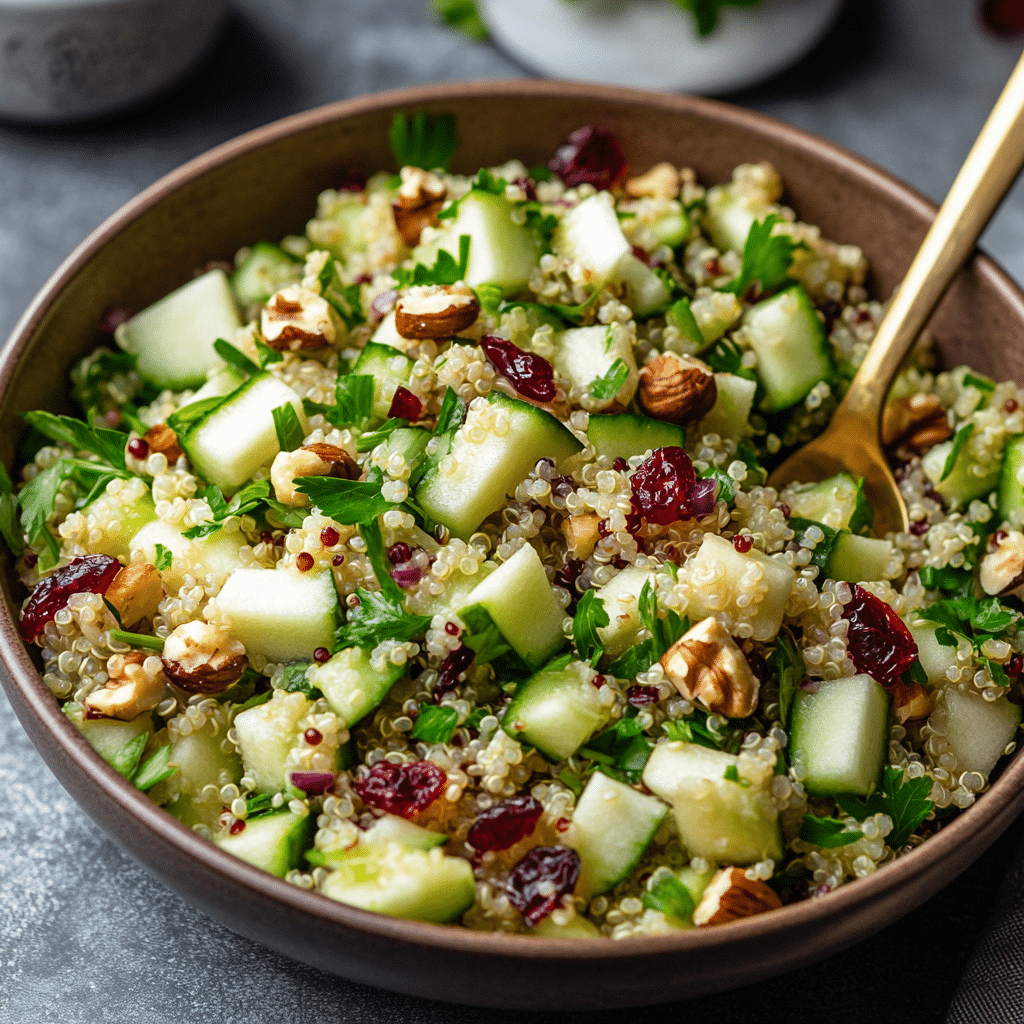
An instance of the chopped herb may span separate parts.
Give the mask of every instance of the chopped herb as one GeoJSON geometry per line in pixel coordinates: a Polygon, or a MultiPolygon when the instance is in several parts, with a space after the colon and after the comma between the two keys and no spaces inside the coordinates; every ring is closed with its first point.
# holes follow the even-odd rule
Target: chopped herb
{"type": "Polygon", "coordinates": [[[694,743],[715,750],[724,750],[730,753],[738,753],[744,735],[746,730],[741,720],[730,721],[721,731],[711,728],[708,724],[708,713],[699,708],[695,708],[692,714],[684,719],[670,719],[662,723],[663,732],[670,740],[694,743]]]}
{"type": "Polygon", "coordinates": [[[382,590],[392,601],[401,605],[404,599],[404,593],[391,575],[391,566],[384,548],[379,519],[375,517],[370,520],[359,524],[359,532],[366,546],[366,553],[382,590]]]}
{"type": "Polygon", "coordinates": [[[448,743],[454,734],[458,726],[459,714],[455,708],[446,706],[426,706],[421,708],[411,734],[412,739],[431,743],[435,742],[448,743]]]}
{"type": "Polygon", "coordinates": [[[751,226],[744,247],[740,275],[725,289],[742,296],[755,285],[760,295],[771,294],[792,283],[789,273],[794,251],[806,247],[787,234],[773,234],[773,228],[782,220],[774,213],[751,226]]]}
{"type": "Polygon", "coordinates": [[[735,490],[736,482],[725,472],[713,465],[709,466],[697,475],[702,479],[714,479],[718,485],[716,491],[716,500],[720,499],[731,503],[735,496],[735,490]]]}
{"type": "Polygon", "coordinates": [[[480,604],[474,604],[459,610],[459,616],[466,627],[467,632],[462,636],[462,642],[474,652],[474,660],[479,664],[488,664],[509,653],[512,649],[484,606],[480,604]]]}
{"type": "Polygon", "coordinates": [[[497,314],[503,299],[503,289],[498,285],[488,283],[484,283],[476,287],[475,293],[480,304],[481,310],[486,313],[497,314]]]}
{"type": "Polygon", "coordinates": [[[973,592],[974,582],[974,574],[971,568],[947,566],[938,569],[927,566],[921,568],[918,572],[921,583],[927,590],[938,590],[957,597],[968,595],[973,592]]]}
{"type": "Polygon", "coordinates": [[[454,28],[474,38],[484,41],[489,40],[489,34],[485,24],[480,17],[475,0],[432,0],[434,10],[442,21],[454,28]]]}
{"type": "Polygon", "coordinates": [[[696,905],[694,899],[689,890],[675,874],[665,874],[651,888],[642,894],[641,902],[644,908],[662,912],[665,916],[684,921],[691,921],[696,905]]]}
{"type": "Polygon", "coordinates": [[[267,690],[260,693],[256,693],[251,696],[243,703],[237,706],[237,712],[242,712],[261,705],[267,702],[272,698],[273,694],[271,690],[267,690]]]}
{"type": "MultiPolygon", "coordinates": [[[[112,391],[111,384],[115,377],[119,377],[118,389],[120,393],[128,382],[127,377],[135,368],[137,358],[128,352],[100,349],[81,360],[72,368],[70,375],[72,397],[83,413],[89,414],[93,410],[103,412],[120,407],[121,403],[112,391]]],[[[139,389],[135,388],[127,397],[134,400],[139,389]]]]}
{"type": "Polygon", "coordinates": [[[333,413],[325,413],[334,426],[355,426],[360,427],[371,417],[373,405],[375,380],[372,375],[351,374],[339,376],[335,387],[336,403],[334,407],[327,406],[333,413]]]}
{"type": "Polygon", "coordinates": [[[19,525],[17,496],[13,493],[13,486],[5,467],[0,463],[0,533],[3,537],[8,547],[16,556],[21,554],[24,548],[21,530],[19,525]]]}
{"type": "Polygon", "coordinates": [[[573,623],[573,638],[580,660],[596,665],[604,653],[597,630],[609,625],[610,619],[602,601],[593,590],[588,590],[580,597],[573,623]]]}
{"type": "Polygon", "coordinates": [[[381,591],[367,591],[360,588],[355,591],[360,603],[348,611],[347,622],[336,631],[335,640],[338,649],[356,646],[370,650],[386,639],[406,641],[422,635],[430,624],[430,616],[413,615],[405,610],[403,601],[381,591]]]}
{"type": "Polygon", "coordinates": [[[271,410],[280,450],[284,452],[291,452],[301,446],[305,433],[294,407],[290,402],[271,410]]]}
{"type": "Polygon", "coordinates": [[[372,521],[395,506],[382,496],[380,483],[369,480],[359,481],[320,476],[295,478],[296,488],[302,493],[308,495],[314,505],[327,517],[343,524],[364,524],[372,521]]]}
{"type": "Polygon", "coordinates": [[[932,779],[926,776],[911,779],[906,778],[902,769],[886,765],[881,792],[877,792],[865,799],[847,795],[836,796],[836,801],[841,810],[861,821],[879,812],[889,815],[893,823],[893,829],[885,842],[893,851],[899,851],[908,843],[911,836],[932,810],[934,803],[929,797],[932,787],[932,779]]]}
{"type": "Polygon", "coordinates": [[[966,372],[961,380],[964,387],[974,387],[986,397],[990,395],[994,391],[995,383],[989,378],[976,375],[970,372],[966,372]]]}
{"type": "Polygon", "coordinates": [[[265,793],[246,798],[246,819],[251,820],[269,814],[274,810],[273,803],[273,797],[269,794],[265,793]]]}
{"type": "Polygon", "coordinates": [[[654,660],[659,660],[690,628],[689,619],[679,616],[673,609],[666,609],[665,616],[661,617],[659,613],[656,591],[650,579],[644,584],[638,599],[638,613],[646,628],[651,632],[654,643],[654,660]]]}
{"type": "Polygon", "coordinates": [[[341,277],[340,265],[334,258],[327,258],[317,278],[320,288],[320,293],[342,320],[349,330],[365,322],[365,317],[361,303],[361,290],[358,284],[344,284],[341,277]]]}
{"type": "Polygon", "coordinates": [[[253,362],[238,349],[223,339],[217,339],[214,343],[214,349],[223,361],[244,373],[251,376],[260,372],[261,368],[253,362]]]}
{"type": "Polygon", "coordinates": [[[629,377],[629,368],[621,358],[617,358],[602,377],[597,378],[591,382],[590,387],[591,396],[598,401],[608,400],[616,396],[629,377]]]}
{"type": "Polygon", "coordinates": [[[269,365],[283,361],[283,353],[272,348],[256,338],[255,344],[259,357],[260,369],[264,369],[269,365]]]}
{"type": "Polygon", "coordinates": [[[391,148],[399,167],[412,166],[427,170],[450,169],[451,160],[459,144],[456,129],[456,119],[452,113],[430,114],[421,110],[409,115],[401,111],[394,116],[389,133],[389,140],[391,148]]]}
{"type": "Polygon", "coordinates": [[[834,818],[828,817],[819,817],[805,812],[799,837],[804,841],[820,848],[836,848],[854,843],[863,837],[863,832],[858,830],[847,830],[845,823],[834,818]]]}
{"type": "Polygon", "coordinates": [[[518,307],[537,310],[541,317],[549,317],[553,315],[568,323],[577,324],[581,323],[587,311],[596,301],[601,293],[598,289],[584,302],[574,306],[559,304],[550,304],[526,302],[509,302],[502,309],[510,309],[518,307]]]}
{"type": "Polygon", "coordinates": [[[707,363],[715,373],[728,373],[752,380],[757,379],[754,371],[743,366],[743,351],[736,342],[729,338],[722,338],[711,348],[706,357],[707,363]]]}
{"type": "Polygon", "coordinates": [[[301,527],[308,513],[308,509],[287,506],[273,499],[264,498],[265,513],[269,513],[274,520],[269,525],[297,529],[301,527]]]}
{"type": "Polygon", "coordinates": [[[751,443],[743,439],[737,446],[736,456],[737,460],[742,461],[747,468],[749,473],[753,474],[753,479],[747,483],[764,482],[767,478],[767,473],[759,461],[756,450],[751,443]]]}
{"type": "Polygon", "coordinates": [[[652,749],[651,743],[643,736],[643,727],[634,708],[629,706],[624,717],[612,726],[591,739],[586,746],[579,750],[579,755],[598,763],[607,775],[629,784],[639,782],[652,749]]]}
{"type": "Polygon", "coordinates": [[[145,791],[174,774],[177,770],[177,766],[168,766],[172,748],[170,743],[161,747],[150,756],[136,771],[131,780],[138,790],[145,791]]]}
{"type": "Polygon", "coordinates": [[[252,512],[269,499],[270,489],[270,481],[262,480],[248,484],[235,494],[230,503],[226,502],[220,489],[215,485],[209,485],[197,495],[207,501],[213,514],[213,519],[184,531],[183,536],[189,539],[196,539],[208,536],[218,531],[228,519],[234,516],[242,516],[252,512]]]}
{"type": "Polygon", "coordinates": [[[277,684],[277,688],[290,692],[299,692],[309,699],[313,700],[320,696],[320,690],[307,679],[308,671],[311,666],[309,662],[294,662],[285,666],[277,684]]]}
{"type": "Polygon", "coordinates": [[[164,645],[164,640],[158,637],[126,631],[118,629],[110,630],[111,639],[134,647],[141,648],[162,652],[164,645]]]}
{"type": "Polygon", "coordinates": [[[468,265],[471,240],[470,235],[464,234],[459,237],[459,262],[445,249],[439,249],[433,268],[419,263],[412,269],[400,268],[391,273],[399,288],[424,285],[452,285],[464,280],[468,265]]]}
{"type": "Polygon", "coordinates": [[[504,195],[508,184],[504,178],[495,178],[493,174],[486,168],[481,168],[478,173],[471,186],[472,190],[498,195],[504,195]]]}
{"type": "Polygon", "coordinates": [[[733,782],[740,785],[749,786],[749,782],[746,780],[741,778],[735,765],[728,765],[723,772],[723,777],[725,780],[733,782]]]}
{"type": "Polygon", "coordinates": [[[787,635],[780,633],[777,643],[767,659],[769,665],[778,677],[780,718],[784,728],[789,721],[789,714],[793,699],[799,686],[806,674],[804,662],[800,651],[795,642],[787,635]]]}
{"type": "Polygon", "coordinates": [[[959,427],[954,435],[951,448],[943,467],[940,483],[944,481],[950,476],[961,453],[969,441],[975,430],[975,423],[969,422],[959,427]]]}
{"type": "Polygon", "coordinates": [[[582,795],[584,789],[584,785],[580,777],[568,769],[563,769],[557,777],[565,786],[571,790],[577,799],[582,795]]]}
{"type": "Polygon", "coordinates": [[[170,568],[173,560],[173,553],[162,544],[157,543],[155,546],[155,556],[154,565],[157,570],[161,572],[165,571],[170,568]]]}
{"type": "Polygon", "coordinates": [[[465,417],[466,405],[459,397],[456,391],[449,386],[446,390],[434,432],[436,436],[455,432],[460,428],[465,417]]]}
{"type": "Polygon", "coordinates": [[[98,427],[92,427],[83,421],[67,416],[61,416],[38,410],[21,414],[22,418],[33,428],[52,440],[68,444],[76,451],[89,451],[117,470],[125,471],[125,435],[119,431],[98,427]]]}
{"type": "Polygon", "coordinates": [[[483,719],[493,714],[490,708],[484,706],[475,708],[468,716],[463,724],[465,729],[479,732],[480,727],[483,719]]]}
{"type": "Polygon", "coordinates": [[[388,419],[372,432],[363,433],[357,440],[357,452],[364,452],[371,451],[380,444],[386,441],[395,430],[404,428],[409,426],[409,421],[398,417],[388,419]]]}

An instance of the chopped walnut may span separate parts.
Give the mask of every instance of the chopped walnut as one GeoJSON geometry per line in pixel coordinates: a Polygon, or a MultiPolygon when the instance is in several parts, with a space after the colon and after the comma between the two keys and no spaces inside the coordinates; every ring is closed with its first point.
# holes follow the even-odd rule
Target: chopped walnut
{"type": "Polygon", "coordinates": [[[105,686],[92,692],[85,698],[84,703],[89,710],[99,714],[125,721],[131,721],[139,715],[156,707],[164,697],[167,681],[158,656],[137,650],[132,650],[125,654],[114,654],[107,661],[108,681],[105,686]]]}
{"type": "Polygon", "coordinates": [[[162,661],[164,671],[173,683],[191,693],[220,693],[238,681],[248,664],[244,646],[240,642],[231,639],[224,628],[196,620],[180,626],[165,640],[162,661]]]}
{"type": "Polygon", "coordinates": [[[324,443],[315,443],[290,452],[280,452],[275,458],[271,468],[271,480],[277,500],[283,504],[295,507],[309,507],[311,503],[306,495],[296,489],[295,479],[306,476],[329,476],[337,478],[354,480],[359,478],[361,471],[354,459],[342,448],[324,443]]]}
{"type": "Polygon", "coordinates": [[[327,347],[336,341],[336,328],[329,303],[313,291],[298,284],[291,284],[276,293],[261,313],[261,327],[263,339],[268,346],[280,351],[312,350],[327,347]]]}
{"type": "Polygon", "coordinates": [[[154,616],[158,605],[163,596],[163,582],[160,574],[154,565],[146,563],[137,563],[125,567],[120,570],[104,594],[105,599],[117,609],[121,624],[126,629],[154,616]]]}
{"type": "Polygon", "coordinates": [[[413,167],[402,167],[400,174],[402,181],[392,206],[395,224],[406,245],[412,247],[419,243],[423,229],[428,226],[437,226],[439,213],[446,199],[446,189],[442,180],[431,172],[413,167]]]}

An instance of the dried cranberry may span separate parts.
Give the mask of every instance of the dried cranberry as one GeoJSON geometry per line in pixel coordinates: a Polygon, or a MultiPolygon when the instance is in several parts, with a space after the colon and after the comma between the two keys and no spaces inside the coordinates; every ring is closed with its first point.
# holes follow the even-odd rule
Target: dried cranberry
{"type": "Polygon", "coordinates": [[[607,681],[605,677],[600,674],[596,674],[593,678],[591,682],[595,688],[599,689],[605,685],[607,681]]]}
{"type": "Polygon", "coordinates": [[[296,568],[301,572],[307,572],[313,568],[315,560],[310,552],[300,552],[296,559],[296,568]]]}
{"type": "Polygon", "coordinates": [[[454,637],[460,635],[460,629],[455,623],[448,621],[445,626],[445,630],[447,634],[454,637]]]}
{"type": "Polygon", "coordinates": [[[620,472],[624,472],[628,470],[628,463],[623,457],[617,457],[612,464],[613,469],[620,472]]]}
{"type": "Polygon", "coordinates": [[[843,616],[848,622],[848,652],[857,670],[870,675],[883,686],[896,684],[901,674],[910,668],[918,654],[918,648],[908,629],[892,608],[859,585],[854,585],[852,600],[845,605],[843,616]]]}
{"type": "Polygon", "coordinates": [[[640,707],[657,703],[660,698],[659,687],[651,685],[647,686],[643,685],[635,684],[628,689],[626,696],[629,703],[634,706],[640,707]]]}
{"type": "Polygon", "coordinates": [[[404,387],[400,386],[396,389],[388,414],[389,418],[398,418],[412,421],[420,419],[422,413],[422,402],[418,397],[404,387]]]}
{"type": "Polygon", "coordinates": [[[1003,530],[998,530],[990,537],[990,545],[994,548],[998,547],[1003,541],[1007,539],[1009,535],[1007,531],[1003,530]]]}
{"type": "Polygon", "coordinates": [[[449,652],[439,668],[437,682],[434,692],[435,699],[439,700],[444,695],[457,687],[462,674],[467,671],[472,664],[475,657],[475,651],[461,643],[460,646],[449,652]]]}
{"type": "Polygon", "coordinates": [[[533,401],[546,402],[553,400],[556,393],[553,368],[547,360],[535,354],[523,351],[511,342],[496,336],[484,336],[480,343],[489,361],[497,371],[506,377],[518,394],[533,401]]]}
{"type": "Polygon", "coordinates": [[[323,647],[317,647],[313,653],[313,659],[318,663],[323,664],[330,660],[331,654],[327,648],[323,647]]]}
{"type": "Polygon", "coordinates": [[[631,248],[633,256],[638,260],[648,266],[655,266],[657,262],[651,259],[651,254],[641,247],[634,244],[631,248]]]}
{"type": "Polygon", "coordinates": [[[338,552],[332,559],[332,566],[339,567],[345,563],[345,557],[344,553],[338,552]]]}
{"type": "Polygon", "coordinates": [[[594,126],[587,126],[574,131],[556,151],[548,166],[570,188],[583,184],[589,184],[600,190],[609,189],[626,174],[626,160],[618,139],[608,130],[594,126]]]}
{"type": "Polygon", "coordinates": [[[861,310],[856,314],[855,321],[858,324],[862,324],[871,320],[871,314],[865,310],[861,310]]]}
{"type": "Polygon", "coordinates": [[[238,819],[230,826],[229,831],[231,835],[237,835],[244,831],[247,822],[243,819],[238,819]]]}
{"type": "Polygon", "coordinates": [[[920,519],[911,523],[909,529],[911,534],[915,536],[920,536],[927,532],[930,527],[930,522],[926,519],[920,519]]]}
{"type": "Polygon", "coordinates": [[[146,458],[149,453],[149,444],[142,438],[135,438],[128,442],[127,449],[129,454],[134,458],[141,460],[146,458]]]}
{"type": "Polygon", "coordinates": [[[113,335],[118,327],[130,320],[134,314],[129,308],[110,306],[103,311],[97,324],[97,330],[104,334],[113,335]]]}
{"type": "Polygon", "coordinates": [[[982,22],[987,29],[996,35],[1005,36],[1013,36],[1024,32],[1024,2],[1020,0],[984,0],[981,6],[981,14],[982,22]]]}
{"type": "Polygon", "coordinates": [[[555,823],[555,827],[558,832],[563,832],[567,831],[571,824],[571,820],[561,816],[555,823]]]}
{"type": "Polygon", "coordinates": [[[790,516],[792,511],[789,505],[784,502],[778,502],[776,506],[782,513],[784,517],[788,519],[790,516]]]}
{"type": "Polygon", "coordinates": [[[333,547],[339,542],[340,536],[338,530],[333,527],[326,527],[321,531],[320,538],[321,542],[324,547],[333,547]]]}
{"type": "Polygon", "coordinates": [[[537,201],[537,194],[534,182],[530,178],[524,177],[515,178],[513,183],[522,189],[526,196],[527,201],[537,201]]]}
{"type": "Polygon", "coordinates": [[[543,812],[543,805],[531,795],[521,795],[512,797],[481,813],[470,828],[467,838],[468,844],[478,851],[498,851],[507,849],[527,836],[533,831],[543,812]]]}
{"type": "Polygon", "coordinates": [[[574,890],[580,871],[580,857],[573,848],[559,846],[555,847],[537,847],[529,851],[513,868],[506,885],[506,893],[509,901],[523,916],[529,925],[536,925],[558,907],[564,897],[574,890]]]}
{"type": "Polygon", "coordinates": [[[368,776],[353,781],[352,788],[368,806],[409,819],[435,801],[441,794],[447,781],[447,775],[441,768],[429,761],[421,761],[409,764],[393,764],[389,762],[379,762],[371,768],[368,776]]]}
{"type": "Polygon", "coordinates": [[[1024,655],[1016,654],[1008,661],[1004,669],[1007,675],[1011,677],[1018,677],[1024,670],[1024,655]]]}
{"type": "Polygon", "coordinates": [[[304,739],[307,744],[313,746],[319,745],[323,740],[323,736],[321,732],[314,728],[307,728],[304,733],[304,739]]]}
{"type": "Polygon", "coordinates": [[[1019,407],[1018,402],[1012,398],[1008,398],[1004,403],[1004,410],[1010,414],[1016,412],[1019,407]]]}
{"type": "Polygon", "coordinates": [[[574,610],[576,603],[580,596],[575,584],[586,565],[583,561],[575,559],[569,559],[561,569],[556,572],[553,581],[556,586],[562,587],[570,593],[570,611],[574,610]]]}
{"type": "Polygon", "coordinates": [[[753,538],[747,535],[741,535],[737,534],[732,539],[732,543],[735,550],[739,553],[749,553],[753,544],[753,538]]]}
{"type": "Polygon", "coordinates": [[[121,568],[120,561],[107,555],[93,554],[73,559],[67,566],[59,568],[41,580],[33,592],[23,612],[20,633],[23,640],[32,641],[42,633],[46,624],[52,620],[56,613],[65,607],[72,595],[85,592],[104,594],[121,568]]]}
{"type": "Polygon", "coordinates": [[[691,460],[683,449],[678,447],[664,447],[656,450],[644,461],[631,478],[633,511],[644,520],[661,525],[666,525],[691,516],[696,480],[696,476],[691,460]]]}
{"type": "Polygon", "coordinates": [[[418,566],[410,566],[402,568],[395,568],[391,570],[391,578],[401,587],[408,587],[413,586],[421,580],[424,571],[418,566]]]}
{"type": "Polygon", "coordinates": [[[403,542],[399,542],[390,547],[388,553],[388,559],[392,565],[397,565],[408,561],[411,556],[411,550],[409,546],[403,542]]]}

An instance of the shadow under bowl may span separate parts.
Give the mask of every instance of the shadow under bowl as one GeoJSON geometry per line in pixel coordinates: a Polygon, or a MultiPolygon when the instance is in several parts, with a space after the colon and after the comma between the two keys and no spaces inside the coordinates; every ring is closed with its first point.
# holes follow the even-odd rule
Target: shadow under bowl
{"type": "MultiPolygon", "coordinates": [[[[71,255],[27,311],[0,357],[0,459],[12,467],[22,411],[38,408],[67,410],[64,370],[97,344],[96,322],[109,304],[141,308],[188,280],[193,269],[212,259],[230,259],[241,245],[301,230],[322,188],[392,165],[386,135],[393,112],[412,108],[455,112],[462,141],[455,168],[466,173],[519,156],[528,166],[544,163],[561,140],[582,124],[599,124],[619,135],[631,166],[639,171],[663,159],[694,168],[703,182],[725,181],[739,162],[770,160],[782,174],[788,203],[829,238],[860,245],[871,263],[873,295],[886,298],[902,276],[934,215],[935,207],[901,182],[830,143],[753,113],[711,101],[578,84],[515,81],[425,87],[351,100],[288,118],[221,146],[162,179],[114,215],[71,255]]],[[[978,803],[900,861],[826,896],[745,921],[668,936],[614,942],[538,939],[423,924],[364,912],[289,885],[234,858],[180,824],[105,765],[61,712],[18,635],[17,614],[23,595],[8,555],[3,565],[0,628],[5,688],[21,722],[57,778],[102,829],[175,892],[228,927],[300,961],[360,982],[434,999],[505,1008],[585,1010],[663,1002],[738,987],[825,958],[879,930],[922,903],[976,859],[1024,808],[1024,755],[1017,754],[978,803]]],[[[1024,381],[1024,295],[991,260],[978,255],[958,277],[930,325],[947,366],[965,362],[994,378],[1024,381]]]]}

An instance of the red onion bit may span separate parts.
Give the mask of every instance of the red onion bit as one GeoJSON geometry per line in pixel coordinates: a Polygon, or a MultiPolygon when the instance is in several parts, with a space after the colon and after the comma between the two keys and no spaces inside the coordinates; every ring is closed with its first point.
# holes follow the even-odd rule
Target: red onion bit
{"type": "Polygon", "coordinates": [[[291,784],[311,796],[321,796],[333,787],[336,777],[335,773],[322,771],[292,771],[290,775],[291,784]]]}

